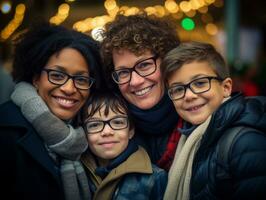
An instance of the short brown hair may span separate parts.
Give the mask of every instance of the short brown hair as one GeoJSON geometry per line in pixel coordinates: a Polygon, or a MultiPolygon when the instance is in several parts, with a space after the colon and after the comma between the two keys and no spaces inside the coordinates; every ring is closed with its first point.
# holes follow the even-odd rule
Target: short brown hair
{"type": "Polygon", "coordinates": [[[112,111],[115,112],[114,113],[127,115],[129,122],[129,126],[130,130],[134,127],[133,122],[133,118],[132,120],[131,114],[127,106],[127,104],[123,97],[119,94],[112,91],[106,90],[104,91],[97,91],[93,92],[86,103],[83,107],[81,113],[81,122],[82,126],[83,124],[86,120],[86,119],[91,118],[94,114],[98,112],[104,107],[105,107],[104,111],[104,115],[107,116],[111,110],[112,111]],[[89,106],[90,108],[89,113],[88,110],[89,106]]]}
{"type": "Polygon", "coordinates": [[[170,19],[163,19],[152,15],[148,15],[143,13],[134,15],[126,16],[120,14],[116,16],[115,20],[107,24],[103,33],[103,40],[101,44],[101,54],[104,64],[105,68],[105,72],[107,76],[114,70],[112,55],[113,51],[116,50],[126,49],[135,54],[136,55],[141,55],[144,51],[149,50],[154,54],[162,58],[170,50],[179,45],[180,41],[176,30],[176,26],[170,19]]]}
{"type": "Polygon", "coordinates": [[[215,49],[213,45],[207,43],[197,42],[184,42],[186,43],[181,43],[180,45],[169,52],[167,53],[162,62],[161,66],[161,70],[162,76],[165,81],[166,82],[169,77],[172,73],[173,72],[181,68],[184,64],[188,64],[194,62],[194,61],[201,62],[208,62],[215,72],[219,78],[224,79],[230,76],[229,71],[229,69],[225,62],[225,61],[220,53],[215,49]]]}

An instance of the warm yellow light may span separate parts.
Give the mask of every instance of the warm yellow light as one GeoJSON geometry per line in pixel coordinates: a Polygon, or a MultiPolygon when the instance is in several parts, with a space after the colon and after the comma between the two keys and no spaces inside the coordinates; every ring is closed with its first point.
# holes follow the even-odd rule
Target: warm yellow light
{"type": "Polygon", "coordinates": [[[115,7],[115,8],[107,10],[107,13],[112,17],[116,16],[117,12],[118,14],[119,8],[120,7],[115,7]]]}
{"type": "Polygon", "coordinates": [[[174,13],[178,12],[178,6],[175,1],[171,0],[167,0],[166,2],[165,0],[165,7],[170,13],[174,13]]]}
{"type": "Polygon", "coordinates": [[[155,14],[156,13],[156,9],[153,7],[147,7],[144,9],[147,14],[150,15],[155,14]]]}
{"type": "Polygon", "coordinates": [[[190,1],[191,7],[191,9],[196,10],[201,6],[198,0],[192,0],[190,1]]]}
{"type": "Polygon", "coordinates": [[[215,0],[206,0],[204,1],[208,4],[211,4],[215,2],[215,0]]]}
{"type": "Polygon", "coordinates": [[[68,15],[70,8],[70,6],[69,5],[64,3],[65,4],[61,4],[58,9],[58,14],[61,15],[68,15]]]}
{"type": "Polygon", "coordinates": [[[184,12],[188,12],[192,9],[191,8],[190,2],[186,1],[181,1],[183,2],[180,2],[179,6],[182,11],[184,12]]]}
{"type": "Polygon", "coordinates": [[[106,0],[104,3],[104,8],[105,6],[106,10],[111,10],[115,8],[116,7],[117,7],[116,1],[114,0],[106,0]]]}
{"type": "Polygon", "coordinates": [[[127,9],[124,14],[126,16],[134,15],[138,13],[139,12],[139,8],[135,7],[130,7],[132,8],[127,9]]]}
{"type": "Polygon", "coordinates": [[[50,18],[49,22],[52,24],[59,25],[61,23],[61,19],[57,16],[54,16],[50,18]]]}
{"type": "Polygon", "coordinates": [[[206,25],[205,29],[208,34],[212,35],[216,35],[218,32],[218,28],[215,24],[211,23],[210,23],[206,25]]]}
{"type": "Polygon", "coordinates": [[[23,15],[25,11],[26,8],[24,4],[18,4],[16,7],[16,14],[21,15],[23,15]]]}
{"type": "Polygon", "coordinates": [[[166,12],[163,6],[157,5],[153,7],[157,10],[156,11],[158,17],[162,17],[165,16],[166,12]]]}

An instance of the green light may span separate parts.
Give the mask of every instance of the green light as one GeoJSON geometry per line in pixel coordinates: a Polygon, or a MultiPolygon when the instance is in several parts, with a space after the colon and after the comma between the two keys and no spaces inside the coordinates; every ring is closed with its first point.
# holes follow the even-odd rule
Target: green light
{"type": "Polygon", "coordinates": [[[181,22],[182,28],[188,31],[193,30],[195,28],[195,24],[193,20],[189,18],[184,18],[181,22]]]}

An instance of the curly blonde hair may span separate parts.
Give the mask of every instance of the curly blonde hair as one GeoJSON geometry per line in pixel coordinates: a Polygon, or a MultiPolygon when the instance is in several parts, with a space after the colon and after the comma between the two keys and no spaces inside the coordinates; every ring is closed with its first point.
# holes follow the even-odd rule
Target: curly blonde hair
{"type": "Polygon", "coordinates": [[[112,55],[113,51],[116,50],[126,49],[138,56],[142,54],[143,52],[148,50],[159,57],[163,58],[166,53],[170,50],[179,45],[180,41],[177,33],[175,24],[169,19],[164,19],[142,13],[137,15],[125,16],[119,13],[116,17],[115,20],[106,24],[105,29],[102,34],[103,38],[104,38],[101,44],[101,48],[100,50],[104,65],[104,71],[108,73],[114,70],[112,55]]]}

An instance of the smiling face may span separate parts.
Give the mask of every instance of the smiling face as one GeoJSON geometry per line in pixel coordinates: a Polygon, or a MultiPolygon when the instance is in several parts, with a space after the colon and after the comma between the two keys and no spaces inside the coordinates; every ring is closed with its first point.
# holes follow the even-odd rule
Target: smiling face
{"type": "MultiPolygon", "coordinates": [[[[42,71],[42,73],[38,76],[34,77],[33,84],[37,89],[38,93],[42,98],[49,108],[52,113],[59,118],[63,120],[69,120],[73,118],[77,113],[83,105],[87,99],[89,94],[89,90],[80,90],[75,87],[72,79],[70,79],[63,85],[59,86],[49,82],[48,78],[48,74],[46,71],[42,71]]],[[[58,53],[51,56],[44,68],[49,69],[61,71],[66,73],[70,75],[80,75],[88,77],[89,75],[89,67],[81,54],[77,50],[69,48],[65,48],[58,53]]]]}
{"type": "MultiPolygon", "coordinates": [[[[110,126],[109,124],[105,124],[105,125],[102,131],[95,133],[87,133],[87,137],[90,150],[100,159],[103,164],[103,160],[104,160],[108,163],[109,160],[115,158],[119,155],[127,148],[129,140],[133,137],[133,131],[129,129],[129,124],[126,128],[119,130],[113,130],[110,126]]],[[[90,126],[93,130],[96,126],[95,122],[98,120],[103,120],[103,121],[112,119],[116,117],[127,117],[127,115],[126,114],[116,113],[114,112],[110,109],[108,114],[106,115],[104,114],[105,108],[105,106],[102,106],[100,110],[86,120],[88,122],[94,122],[94,124],[90,125],[90,126]]],[[[119,126],[121,123],[120,119],[119,121],[112,122],[115,124],[119,126]]],[[[88,107],[88,111],[90,111],[90,107],[88,107]]]]}
{"type": "MultiPolygon", "coordinates": [[[[160,58],[157,58],[156,61],[157,68],[155,72],[145,77],[141,76],[134,71],[133,70],[130,82],[123,84],[119,85],[120,91],[127,101],[141,109],[149,109],[156,105],[160,101],[163,96],[164,92],[164,85],[161,76],[160,68],[161,60],[160,58]]],[[[113,58],[114,70],[126,68],[134,68],[135,64],[141,62],[141,61],[154,56],[151,52],[147,51],[141,55],[137,56],[133,53],[127,50],[113,51],[113,58]]]]}
{"type": "MultiPolygon", "coordinates": [[[[173,102],[177,112],[184,120],[189,122],[194,125],[200,124],[204,122],[222,103],[225,97],[229,97],[231,93],[232,87],[232,81],[229,77],[222,81],[215,80],[217,79],[212,79],[210,83],[212,87],[207,91],[200,94],[195,94],[187,87],[186,92],[184,98],[178,100],[174,100],[173,102]]],[[[218,77],[210,65],[206,62],[193,62],[188,64],[184,64],[181,68],[173,72],[171,76],[167,79],[169,87],[178,84],[186,84],[198,78],[205,77],[218,77]]]]}

